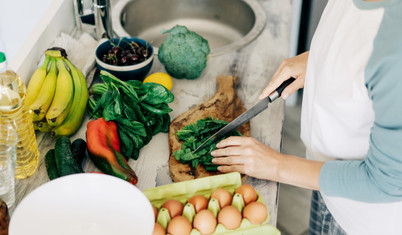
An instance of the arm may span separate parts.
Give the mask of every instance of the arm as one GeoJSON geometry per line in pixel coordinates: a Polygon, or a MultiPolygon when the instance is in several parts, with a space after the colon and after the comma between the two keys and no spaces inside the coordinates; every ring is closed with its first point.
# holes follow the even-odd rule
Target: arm
{"type": "Polygon", "coordinates": [[[342,197],[365,202],[389,202],[402,200],[402,91],[402,81],[398,83],[392,83],[393,88],[387,88],[388,92],[374,99],[373,105],[376,111],[376,121],[372,131],[369,151],[365,160],[359,161],[341,161],[317,162],[279,153],[267,146],[250,137],[231,137],[222,141],[217,145],[218,149],[213,152],[213,163],[224,165],[217,168],[222,172],[231,172],[235,171],[258,178],[276,181],[310,189],[319,190],[329,196],[342,197]]]}
{"type": "MultiPolygon", "coordinates": [[[[258,178],[266,179],[312,189],[320,190],[327,195],[341,197],[367,202],[389,202],[402,200],[402,120],[402,79],[400,79],[400,69],[402,65],[394,65],[381,72],[371,71],[373,77],[367,84],[376,115],[375,122],[371,135],[370,148],[366,159],[362,161],[343,161],[317,162],[279,153],[252,138],[244,137],[230,137],[217,145],[218,149],[211,154],[216,157],[212,162],[224,165],[217,169],[223,172],[237,171],[258,178]]],[[[396,59],[392,61],[401,63],[402,61],[396,59]]]]}
{"type": "MultiPolygon", "coordinates": [[[[267,146],[252,138],[238,137],[232,137],[220,142],[217,146],[219,149],[211,153],[216,157],[213,161],[215,163],[225,165],[218,168],[219,171],[226,172],[237,171],[258,178],[266,179],[295,185],[312,189],[319,189],[318,185],[319,173],[323,163],[310,161],[294,156],[286,155],[276,152],[267,146]]],[[[282,98],[286,99],[290,95],[304,86],[305,76],[309,52],[305,52],[295,57],[284,60],[278,68],[268,85],[263,91],[259,98],[261,99],[272,93],[278,86],[291,77],[297,79],[285,89],[282,94],[282,98]]]]}
{"type": "Polygon", "coordinates": [[[252,176],[257,178],[270,180],[306,188],[311,189],[319,190],[319,175],[323,162],[313,161],[298,157],[279,153],[255,139],[251,137],[237,137],[233,136],[223,140],[217,145],[218,149],[210,153],[215,157],[212,161],[213,163],[223,165],[218,167],[218,170],[222,172],[231,172],[235,171],[252,176]]]}
{"type": "Polygon", "coordinates": [[[401,75],[402,71],[402,48],[400,44],[400,38],[395,37],[396,41],[394,45],[399,45],[394,47],[378,47],[378,51],[372,57],[365,72],[366,76],[366,85],[373,104],[373,108],[375,112],[375,118],[373,127],[371,131],[369,149],[366,158],[362,161],[341,161],[327,162],[323,167],[320,176],[320,184],[322,192],[330,196],[344,197],[356,200],[370,202],[381,202],[402,201],[402,79],[401,75]],[[377,58],[376,55],[383,55],[377,58]]]}

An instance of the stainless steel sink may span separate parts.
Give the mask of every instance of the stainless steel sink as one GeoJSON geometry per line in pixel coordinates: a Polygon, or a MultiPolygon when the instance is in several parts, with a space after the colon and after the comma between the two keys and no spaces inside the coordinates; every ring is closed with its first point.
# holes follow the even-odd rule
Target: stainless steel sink
{"type": "Polygon", "coordinates": [[[163,42],[168,34],[162,34],[160,30],[166,30],[171,28],[177,24],[185,26],[191,30],[196,32],[208,40],[211,50],[210,56],[219,55],[238,49],[255,39],[264,28],[266,21],[266,14],[257,0],[130,0],[118,0],[112,10],[112,22],[115,33],[119,36],[133,36],[138,37],[150,42],[157,49],[163,42]]]}

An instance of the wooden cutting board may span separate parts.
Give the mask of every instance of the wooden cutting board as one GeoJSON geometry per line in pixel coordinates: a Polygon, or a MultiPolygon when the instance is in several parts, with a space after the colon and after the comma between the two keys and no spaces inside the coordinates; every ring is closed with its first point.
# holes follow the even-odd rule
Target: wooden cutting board
{"type": "MultiPolygon", "coordinates": [[[[201,119],[206,118],[211,116],[216,119],[224,120],[229,122],[247,110],[236,93],[237,76],[218,76],[216,79],[218,89],[214,96],[209,100],[192,108],[176,117],[171,123],[169,127],[169,149],[170,153],[169,162],[169,166],[170,174],[174,182],[178,182],[190,180],[198,178],[220,174],[219,172],[208,172],[200,163],[197,169],[192,169],[190,165],[186,164],[183,164],[175,159],[173,152],[181,148],[182,141],[179,141],[175,133],[179,130],[191,123],[194,123],[201,119]]],[[[238,129],[243,136],[250,136],[250,123],[248,122],[239,127],[238,129]]]]}

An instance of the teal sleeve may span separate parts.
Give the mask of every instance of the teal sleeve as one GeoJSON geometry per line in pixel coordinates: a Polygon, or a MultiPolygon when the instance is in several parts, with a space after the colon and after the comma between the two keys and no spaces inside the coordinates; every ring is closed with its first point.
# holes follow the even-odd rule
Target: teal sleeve
{"type": "MultiPolygon", "coordinates": [[[[375,108],[376,118],[371,134],[369,151],[366,157],[363,161],[330,161],[325,163],[321,169],[319,181],[321,191],[329,196],[334,196],[343,197],[355,200],[369,202],[383,202],[402,201],[402,81],[398,81],[398,86],[394,83],[390,85],[388,92],[384,92],[384,95],[378,99],[383,101],[373,103],[375,108]]],[[[399,76],[402,78],[402,71],[399,76]]]]}
{"type": "Polygon", "coordinates": [[[392,20],[385,18],[379,30],[378,35],[374,43],[374,49],[365,71],[365,80],[369,95],[372,101],[375,114],[375,119],[370,138],[370,145],[366,158],[362,161],[334,161],[326,162],[321,170],[319,179],[320,189],[325,195],[342,197],[365,202],[385,202],[402,201],[402,30],[397,30],[402,24],[402,18],[396,9],[388,9],[389,12],[385,12],[385,16],[397,16],[392,20]]]}
{"type": "Polygon", "coordinates": [[[390,87],[389,92],[384,92],[384,96],[377,98],[383,100],[382,105],[377,102],[373,103],[375,108],[376,118],[371,134],[369,151],[366,157],[363,161],[330,161],[325,163],[321,169],[319,181],[321,191],[329,196],[337,196],[365,202],[385,202],[402,201],[402,81],[400,81],[398,86],[394,82],[390,87]]]}

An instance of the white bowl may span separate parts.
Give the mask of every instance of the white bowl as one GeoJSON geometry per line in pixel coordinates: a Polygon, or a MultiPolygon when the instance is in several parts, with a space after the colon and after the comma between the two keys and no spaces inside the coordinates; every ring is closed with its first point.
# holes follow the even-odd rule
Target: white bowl
{"type": "Polygon", "coordinates": [[[136,187],[129,183],[116,177],[102,174],[89,173],[71,175],[59,178],[46,183],[36,189],[26,196],[16,208],[12,216],[9,227],[9,234],[12,235],[85,235],[125,235],[132,234],[151,235],[154,227],[154,215],[152,207],[149,201],[143,193],[136,187]]]}

